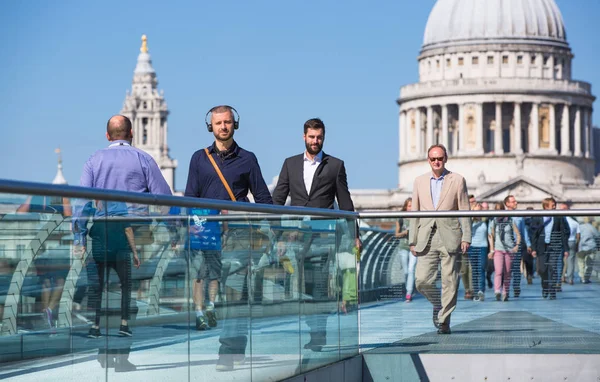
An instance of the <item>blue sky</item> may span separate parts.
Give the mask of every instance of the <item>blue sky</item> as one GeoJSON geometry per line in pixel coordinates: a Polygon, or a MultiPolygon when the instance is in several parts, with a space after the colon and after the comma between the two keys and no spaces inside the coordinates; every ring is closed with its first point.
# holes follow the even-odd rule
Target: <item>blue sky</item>
{"type": "MultiPolygon", "coordinates": [[[[396,100],[400,86],[418,81],[416,58],[422,42],[424,27],[435,0],[357,1],[251,1],[203,2],[117,1],[92,2],[73,0],[56,1],[0,1],[0,110],[4,124],[0,150],[0,178],[50,182],[56,173],[55,147],[61,146],[63,153],[65,175],[70,184],[77,184],[84,162],[96,150],[107,145],[104,135],[106,119],[121,109],[126,90],[130,88],[142,34],[147,34],[154,67],[171,112],[169,119],[171,155],[179,161],[176,179],[177,189],[184,189],[190,157],[194,151],[211,143],[212,137],[205,129],[203,118],[209,107],[224,103],[234,105],[241,114],[241,123],[235,137],[241,146],[256,153],[268,184],[277,175],[285,158],[303,150],[302,125],[306,119],[318,116],[324,120],[327,128],[325,151],[346,161],[350,188],[397,188],[398,129],[396,100]]],[[[594,93],[599,95],[600,73],[597,68],[600,60],[600,0],[557,0],[565,21],[568,39],[575,55],[574,78],[592,83],[594,93]]],[[[600,125],[599,112],[594,115],[594,125],[600,125]]]]}

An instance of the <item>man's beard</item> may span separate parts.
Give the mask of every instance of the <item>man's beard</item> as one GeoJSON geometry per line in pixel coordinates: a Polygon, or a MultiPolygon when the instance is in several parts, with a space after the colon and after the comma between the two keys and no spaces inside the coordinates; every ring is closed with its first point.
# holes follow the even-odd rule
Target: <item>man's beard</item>
{"type": "Polygon", "coordinates": [[[233,130],[231,130],[227,136],[228,137],[224,138],[220,135],[222,134],[216,133],[214,135],[216,140],[220,141],[221,142],[225,142],[229,140],[233,137],[233,130]]]}
{"type": "Polygon", "coordinates": [[[322,149],[322,145],[316,144],[317,147],[316,152],[310,144],[305,142],[306,149],[309,154],[312,155],[316,155],[320,153],[322,149]]]}

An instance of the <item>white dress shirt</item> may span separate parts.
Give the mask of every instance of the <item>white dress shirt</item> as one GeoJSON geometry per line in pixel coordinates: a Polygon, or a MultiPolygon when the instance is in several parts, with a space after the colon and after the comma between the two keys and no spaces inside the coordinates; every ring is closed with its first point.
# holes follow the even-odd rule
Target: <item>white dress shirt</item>
{"type": "Polygon", "coordinates": [[[303,175],[305,187],[308,195],[310,192],[315,173],[322,160],[323,153],[321,150],[312,160],[308,158],[306,152],[304,153],[303,170],[303,175]]]}

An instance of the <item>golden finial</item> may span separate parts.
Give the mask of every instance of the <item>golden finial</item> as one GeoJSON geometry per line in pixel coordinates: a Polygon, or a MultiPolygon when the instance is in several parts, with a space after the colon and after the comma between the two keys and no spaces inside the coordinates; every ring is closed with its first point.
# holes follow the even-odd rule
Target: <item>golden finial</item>
{"type": "Polygon", "coordinates": [[[60,165],[62,162],[61,153],[61,149],[59,148],[57,148],[54,150],[55,152],[58,156],[58,161],[60,165]]]}
{"type": "Polygon", "coordinates": [[[148,51],[147,40],[147,36],[144,34],[141,39],[142,39],[142,44],[140,50],[143,53],[147,53],[148,51]]]}

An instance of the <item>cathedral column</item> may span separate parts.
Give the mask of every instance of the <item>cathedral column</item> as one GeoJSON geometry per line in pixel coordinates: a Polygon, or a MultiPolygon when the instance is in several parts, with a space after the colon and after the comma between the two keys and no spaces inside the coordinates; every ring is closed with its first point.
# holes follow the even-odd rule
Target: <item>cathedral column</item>
{"type": "Polygon", "coordinates": [[[407,143],[408,133],[407,135],[406,115],[404,111],[400,111],[399,116],[399,162],[406,156],[408,147],[407,143]]]}
{"type": "Polygon", "coordinates": [[[494,151],[495,155],[499,155],[504,154],[503,144],[502,127],[502,103],[498,102],[495,106],[495,119],[494,142],[494,151]]]}
{"type": "Polygon", "coordinates": [[[441,144],[443,144],[448,150],[448,138],[449,134],[448,129],[448,106],[446,105],[442,105],[442,131],[441,144]]]}
{"type": "Polygon", "coordinates": [[[589,109],[585,108],[583,113],[584,121],[585,144],[585,157],[588,158],[590,157],[590,141],[591,133],[590,128],[591,120],[590,116],[589,109]]]}
{"type": "Polygon", "coordinates": [[[483,141],[483,107],[483,103],[476,103],[476,120],[477,118],[476,127],[477,131],[476,132],[476,150],[478,154],[484,154],[483,141]]]}
{"type": "Polygon", "coordinates": [[[551,151],[551,153],[556,154],[556,136],[555,105],[551,103],[549,105],[549,138],[550,142],[549,147],[549,151],[551,151]]]}
{"type": "Polygon", "coordinates": [[[513,143],[514,141],[513,153],[518,154],[523,154],[522,143],[521,115],[521,103],[517,102],[514,105],[514,125],[512,135],[513,133],[513,143]]]}
{"type": "Polygon", "coordinates": [[[415,110],[415,115],[416,143],[415,141],[416,150],[415,157],[421,157],[423,153],[421,152],[423,151],[422,144],[422,131],[421,114],[421,110],[417,107],[415,110]]]}
{"type": "Polygon", "coordinates": [[[581,156],[582,152],[581,143],[581,109],[578,105],[575,108],[575,113],[574,136],[574,156],[581,156]]]}
{"type": "Polygon", "coordinates": [[[529,131],[529,153],[536,153],[539,149],[539,104],[535,103],[532,103],[532,108],[530,116],[529,131]]]}
{"type": "Polygon", "coordinates": [[[569,128],[570,122],[569,105],[564,103],[561,121],[561,155],[571,156],[570,145],[570,130],[569,128]]]}
{"type": "Polygon", "coordinates": [[[464,110],[464,104],[459,104],[459,120],[458,139],[457,144],[458,142],[458,149],[456,152],[457,155],[465,150],[465,131],[464,110]]]}
{"type": "Polygon", "coordinates": [[[432,145],[433,145],[434,132],[433,125],[433,107],[428,105],[427,110],[427,116],[426,137],[426,147],[428,148],[432,145]]]}

